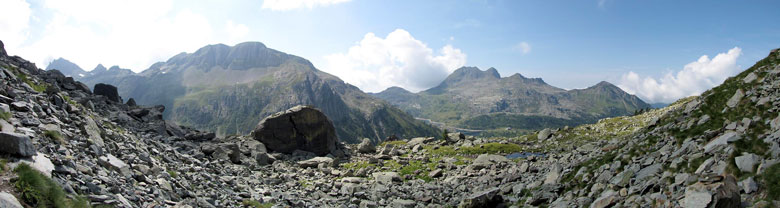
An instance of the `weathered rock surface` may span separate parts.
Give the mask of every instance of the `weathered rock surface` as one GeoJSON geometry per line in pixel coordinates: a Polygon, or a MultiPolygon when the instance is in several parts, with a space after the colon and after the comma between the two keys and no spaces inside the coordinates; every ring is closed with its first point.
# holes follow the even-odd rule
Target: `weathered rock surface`
{"type": "Polygon", "coordinates": [[[253,137],[259,141],[265,144],[268,150],[285,153],[291,153],[296,150],[300,150],[312,152],[320,156],[336,152],[338,140],[334,127],[330,120],[321,112],[313,107],[305,106],[297,106],[265,118],[261,120],[253,132],[253,137]]]}
{"type": "Polygon", "coordinates": [[[15,155],[25,157],[33,156],[36,152],[35,148],[28,136],[14,133],[0,132],[0,149],[0,153],[5,154],[15,155]]]}
{"type": "Polygon", "coordinates": [[[93,93],[97,95],[102,95],[104,96],[110,101],[121,103],[122,101],[121,97],[119,95],[116,87],[112,85],[101,83],[99,83],[95,85],[93,89],[93,93]]]}

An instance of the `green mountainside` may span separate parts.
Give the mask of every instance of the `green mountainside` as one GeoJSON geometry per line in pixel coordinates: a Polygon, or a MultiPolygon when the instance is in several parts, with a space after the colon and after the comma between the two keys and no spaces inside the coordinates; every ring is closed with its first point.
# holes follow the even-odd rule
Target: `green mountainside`
{"type": "Polygon", "coordinates": [[[406,137],[439,135],[439,130],[413,118],[384,101],[365,94],[357,88],[342,81],[336,77],[318,70],[307,60],[269,48],[258,42],[245,42],[232,47],[223,44],[205,46],[193,53],[181,53],[164,62],[157,63],[141,73],[136,74],[112,68],[98,73],[90,72],[89,76],[76,78],[90,86],[99,83],[108,83],[118,87],[120,95],[126,100],[132,98],[141,105],[162,104],[166,106],[165,117],[180,124],[205,130],[214,131],[221,135],[236,134],[248,134],[262,118],[297,105],[311,105],[320,109],[333,121],[340,139],[347,142],[359,142],[361,138],[369,138],[374,141],[380,141],[392,135],[406,137]]]}
{"type": "Polygon", "coordinates": [[[502,78],[494,67],[484,71],[474,67],[463,67],[450,74],[439,86],[417,93],[413,93],[394,86],[380,93],[371,94],[393,104],[417,117],[443,122],[452,127],[483,130],[511,127],[517,129],[538,129],[592,123],[602,118],[629,115],[640,109],[650,108],[650,106],[635,96],[627,93],[606,81],[585,89],[565,90],[548,85],[541,78],[526,78],[519,74],[502,78]]]}

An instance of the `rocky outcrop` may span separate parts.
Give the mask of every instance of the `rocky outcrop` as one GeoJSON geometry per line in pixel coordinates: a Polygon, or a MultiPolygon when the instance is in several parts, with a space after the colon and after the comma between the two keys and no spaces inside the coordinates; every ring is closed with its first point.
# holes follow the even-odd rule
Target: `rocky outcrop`
{"type": "Polygon", "coordinates": [[[335,154],[339,150],[337,145],[338,141],[335,129],[331,121],[321,111],[309,106],[296,106],[283,112],[280,112],[265,118],[259,122],[252,134],[255,139],[265,144],[268,150],[283,153],[291,153],[296,150],[308,151],[320,156],[330,154],[335,154]]]}

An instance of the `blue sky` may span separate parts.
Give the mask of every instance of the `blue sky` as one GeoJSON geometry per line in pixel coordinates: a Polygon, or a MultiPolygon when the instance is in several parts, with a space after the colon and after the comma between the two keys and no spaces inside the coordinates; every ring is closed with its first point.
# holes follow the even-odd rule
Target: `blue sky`
{"type": "Polygon", "coordinates": [[[309,59],[320,69],[334,74],[366,91],[378,91],[396,84],[416,92],[437,84],[450,72],[461,65],[496,68],[504,77],[518,72],[527,77],[540,77],[552,85],[568,89],[588,87],[602,80],[611,82],[649,102],[670,102],[680,97],[697,94],[750,66],[780,44],[780,1],[631,1],[609,0],[577,1],[397,1],[362,0],[220,1],[143,0],[133,1],[109,1],[7,0],[0,5],[0,36],[10,53],[20,55],[44,67],[53,58],[64,57],[89,70],[99,63],[141,71],[156,61],[162,61],[182,51],[191,52],[207,44],[223,43],[231,45],[245,41],[260,41],[272,48],[309,59]]]}

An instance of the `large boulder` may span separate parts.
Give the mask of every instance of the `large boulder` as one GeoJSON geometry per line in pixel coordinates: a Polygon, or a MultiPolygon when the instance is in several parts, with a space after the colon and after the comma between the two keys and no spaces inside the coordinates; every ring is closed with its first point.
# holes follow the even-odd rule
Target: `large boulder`
{"type": "Polygon", "coordinates": [[[4,132],[0,132],[0,149],[0,154],[6,154],[27,157],[35,155],[36,151],[29,137],[25,135],[13,133],[4,132]]]}
{"type": "Polygon", "coordinates": [[[685,188],[685,196],[681,202],[682,207],[691,208],[699,208],[713,207],[717,208],[734,207],[740,207],[741,203],[740,193],[740,189],[737,184],[736,179],[732,176],[729,175],[725,176],[715,176],[710,180],[703,180],[685,188]]]}
{"type": "Polygon", "coordinates": [[[311,152],[321,156],[337,151],[338,145],[338,139],[336,135],[336,131],[331,121],[320,111],[312,107],[299,105],[282,112],[276,113],[261,120],[252,133],[253,137],[257,140],[265,144],[268,150],[283,153],[291,153],[296,150],[301,150],[311,152]]]}
{"type": "Polygon", "coordinates": [[[108,98],[108,100],[115,102],[121,103],[122,101],[119,95],[116,87],[112,85],[101,83],[99,83],[94,86],[93,90],[94,92],[93,93],[97,95],[102,95],[108,98]]]}

